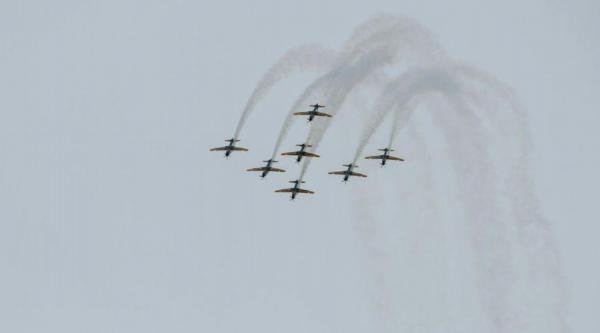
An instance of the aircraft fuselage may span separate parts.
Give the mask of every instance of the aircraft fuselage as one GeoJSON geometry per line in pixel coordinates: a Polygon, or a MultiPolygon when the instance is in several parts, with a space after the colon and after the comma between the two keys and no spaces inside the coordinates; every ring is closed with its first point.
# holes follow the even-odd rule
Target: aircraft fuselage
{"type": "Polygon", "coordinates": [[[265,178],[268,174],[268,173],[272,171],[274,169],[270,166],[267,166],[265,170],[262,172],[261,177],[261,178],[265,178]]]}

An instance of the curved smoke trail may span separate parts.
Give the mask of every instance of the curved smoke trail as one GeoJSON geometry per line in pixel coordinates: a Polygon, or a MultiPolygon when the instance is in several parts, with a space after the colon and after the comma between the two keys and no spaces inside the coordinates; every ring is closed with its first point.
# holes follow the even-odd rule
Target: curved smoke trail
{"type": "MultiPolygon", "coordinates": [[[[551,226],[541,213],[534,192],[530,174],[531,141],[529,133],[529,121],[527,115],[520,107],[510,88],[490,75],[466,66],[459,66],[460,72],[465,78],[485,86],[496,96],[503,101],[511,112],[507,113],[485,113],[493,118],[493,122],[504,128],[499,128],[500,134],[499,145],[504,146],[511,144],[510,149],[503,160],[498,163],[506,164],[508,171],[503,183],[505,196],[508,200],[510,219],[515,222],[519,249],[524,252],[527,259],[523,267],[528,273],[527,289],[529,296],[525,306],[532,316],[546,322],[545,332],[566,332],[564,286],[561,265],[551,226]]],[[[481,99],[475,98],[475,102],[481,103],[481,99]]]]}
{"type": "Polygon", "coordinates": [[[388,259],[385,252],[381,250],[378,246],[385,242],[382,239],[376,224],[372,223],[375,219],[374,215],[370,208],[372,201],[367,192],[361,192],[359,195],[358,204],[355,205],[358,214],[354,228],[361,246],[364,250],[366,262],[372,275],[374,282],[374,289],[375,296],[373,300],[378,315],[382,321],[384,331],[399,332],[398,324],[394,314],[395,306],[393,296],[390,292],[390,280],[385,269],[388,259]]]}
{"type": "MultiPolygon", "coordinates": [[[[408,70],[386,86],[379,99],[361,134],[354,158],[352,163],[356,163],[362,154],[366,145],[372,136],[380,126],[388,113],[394,111],[395,122],[400,128],[404,124],[412,111],[416,106],[417,99],[422,95],[434,92],[441,92],[456,93],[460,87],[444,73],[451,67],[440,65],[433,65],[428,67],[418,67],[408,70]]],[[[396,135],[398,129],[394,126],[392,127],[390,143],[396,135]]]]}
{"type": "Polygon", "coordinates": [[[405,105],[404,108],[407,112],[399,112],[397,109],[393,114],[393,118],[391,121],[391,126],[389,139],[386,147],[391,148],[394,142],[399,130],[400,126],[408,120],[408,116],[412,113],[417,106],[418,102],[418,97],[413,97],[415,98],[405,105]]]}
{"type": "Polygon", "coordinates": [[[465,207],[466,221],[475,255],[477,289],[482,306],[493,332],[510,332],[516,329],[516,305],[513,284],[516,278],[515,268],[513,262],[513,249],[510,240],[510,226],[501,200],[497,199],[501,191],[500,186],[496,180],[497,168],[489,151],[489,143],[488,138],[477,116],[460,95],[445,94],[453,112],[436,112],[433,117],[434,123],[444,136],[451,164],[458,179],[459,196],[465,207]]]}
{"type": "Polygon", "coordinates": [[[310,44],[293,48],[288,51],[269,69],[258,83],[253,92],[247,101],[239,120],[233,137],[238,138],[249,116],[254,110],[258,102],[263,99],[274,86],[280,81],[287,78],[296,71],[308,69],[315,70],[322,70],[330,66],[335,56],[335,52],[316,44],[310,44]]]}
{"type": "MultiPolygon", "coordinates": [[[[357,212],[354,227],[360,245],[364,253],[365,265],[373,281],[373,307],[376,312],[377,321],[381,323],[382,332],[400,332],[404,330],[410,331],[410,314],[399,316],[402,312],[407,313],[406,309],[399,307],[408,305],[402,299],[397,297],[398,293],[396,289],[403,281],[395,279],[392,273],[395,265],[402,265],[405,270],[405,265],[394,251],[394,244],[384,235],[394,233],[384,229],[385,223],[377,218],[376,211],[373,207],[382,202],[385,196],[380,194],[375,200],[371,191],[358,191],[354,206],[357,212]]],[[[411,193],[422,199],[420,217],[416,224],[422,225],[425,219],[437,222],[440,218],[438,212],[438,202],[434,190],[432,164],[429,145],[417,121],[413,121],[405,125],[409,125],[407,137],[411,150],[417,154],[412,156],[412,161],[419,161],[419,166],[416,176],[420,191],[411,193]]],[[[411,248],[419,247],[423,243],[422,233],[428,232],[421,226],[414,236],[411,248]]],[[[418,331],[429,332],[425,327],[420,327],[418,331]]],[[[430,227],[438,227],[440,226],[430,222],[430,227]]],[[[410,304],[414,306],[415,302],[411,299],[410,304]]],[[[398,197],[391,199],[396,203],[398,197]]],[[[452,331],[447,327],[446,331],[452,331]]]]}
{"type": "MultiPolygon", "coordinates": [[[[371,138],[389,113],[393,113],[388,147],[392,144],[399,130],[407,124],[417,105],[430,96],[442,96],[445,104],[432,114],[432,124],[445,137],[447,155],[458,185],[459,199],[466,209],[464,226],[474,250],[476,269],[476,288],[481,306],[489,322],[489,331],[496,332],[532,331],[565,332],[564,305],[561,292],[562,284],[560,265],[550,226],[539,211],[529,175],[530,142],[527,116],[519,106],[511,90],[493,77],[474,68],[448,60],[442,49],[426,29],[413,20],[394,16],[377,16],[360,25],[336,56],[323,63],[318,59],[308,60],[317,67],[329,70],[306,87],[291,107],[277,137],[273,152],[275,158],[293,120],[293,113],[308,104],[321,101],[328,106],[327,111],[334,116],[341,111],[347,98],[362,85],[381,81],[371,79],[383,74],[387,66],[399,63],[416,65],[385,86],[361,133],[353,162],[359,159],[371,138]]],[[[248,101],[236,130],[237,138],[250,112],[272,86],[295,69],[307,66],[302,58],[290,61],[285,55],[263,78],[248,101]]],[[[312,124],[306,141],[316,150],[332,121],[320,120],[312,124]]],[[[393,317],[392,303],[385,283],[378,283],[378,304],[384,304],[387,320],[393,317]]],[[[363,235],[365,250],[373,252],[373,236],[363,235]]],[[[305,159],[299,179],[303,179],[312,159],[305,159]]],[[[386,271],[377,271],[377,280],[385,275],[386,271]]],[[[303,52],[291,50],[292,59],[303,52]]],[[[319,52],[313,49],[315,58],[319,52]]]]}
{"type": "MultiPolygon", "coordinates": [[[[342,106],[349,94],[357,85],[361,83],[374,73],[384,64],[391,60],[394,55],[383,52],[375,55],[368,55],[360,62],[348,68],[339,75],[333,80],[329,82],[330,85],[326,95],[326,99],[329,107],[328,111],[331,115],[335,116],[342,106]]],[[[311,143],[315,151],[330,124],[328,121],[315,122],[311,127],[306,141],[311,143]]],[[[303,179],[311,159],[307,159],[303,162],[299,179],[303,179]]]]}
{"type": "Polygon", "coordinates": [[[448,153],[453,168],[459,180],[460,197],[466,208],[468,228],[476,255],[480,296],[482,304],[494,332],[508,332],[523,328],[518,325],[530,326],[536,331],[542,328],[546,332],[566,332],[561,290],[562,286],[558,257],[549,226],[539,213],[528,174],[527,160],[529,144],[525,117],[508,89],[490,76],[468,66],[447,64],[443,66],[409,71],[388,85],[374,110],[372,120],[366,126],[356,151],[355,160],[360,156],[367,142],[383,120],[387,112],[394,112],[399,122],[391,132],[391,142],[397,130],[406,123],[412,110],[411,102],[429,93],[436,92],[443,94],[454,112],[443,110],[433,113],[434,124],[446,138],[448,153]],[[499,96],[508,106],[509,112],[493,112],[474,109],[471,105],[481,105],[483,101],[492,97],[488,92],[499,96]],[[526,262],[520,263],[514,258],[521,253],[525,254],[526,262]],[[499,145],[496,156],[489,154],[493,145],[499,145]],[[527,278],[517,274],[524,269],[529,272],[527,278]],[[525,282],[514,282],[523,278],[529,279],[525,282]],[[477,90],[472,85],[481,85],[477,90]]]}
{"type": "MultiPolygon", "coordinates": [[[[378,16],[369,20],[357,28],[354,34],[345,44],[332,69],[309,85],[295,102],[289,112],[282,126],[273,151],[273,157],[277,154],[293,120],[293,113],[306,104],[313,102],[317,98],[326,102],[328,108],[327,112],[334,115],[342,105],[347,96],[355,86],[363,82],[378,69],[398,61],[400,56],[417,61],[423,61],[438,58],[441,51],[436,41],[432,37],[429,32],[413,20],[395,16],[378,16]]],[[[307,140],[315,150],[327,128],[329,122],[325,120],[325,124],[313,125],[307,140]]],[[[309,163],[308,158],[303,166],[302,176],[309,163]]]]}

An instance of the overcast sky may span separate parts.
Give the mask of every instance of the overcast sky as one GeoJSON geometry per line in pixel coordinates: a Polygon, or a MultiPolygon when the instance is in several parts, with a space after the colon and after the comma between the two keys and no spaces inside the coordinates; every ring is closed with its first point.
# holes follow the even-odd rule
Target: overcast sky
{"type": "MultiPolygon", "coordinates": [[[[392,298],[401,323],[417,332],[451,331],[470,314],[454,309],[447,316],[432,294],[419,300],[419,318],[401,315],[412,303],[402,298],[406,291],[401,277],[411,269],[415,290],[427,286],[418,279],[452,289],[429,265],[443,259],[444,248],[426,244],[423,258],[406,259],[404,230],[431,236],[438,221],[453,222],[453,216],[440,216],[425,227],[415,227],[419,209],[402,205],[421,185],[402,175],[403,168],[363,168],[375,175],[367,180],[343,185],[323,174],[351,158],[351,127],[334,126],[319,153],[325,157],[308,173],[306,186],[318,192],[314,196],[293,202],[271,192],[296,176],[295,164],[281,163],[289,172],[262,180],[244,171],[268,157],[287,108],[313,76],[304,73],[283,83],[261,104],[243,132],[240,144],[252,150],[226,160],[208,150],[232,135],[243,105],[263,72],[290,47],[313,41],[337,49],[358,24],[377,12],[413,17],[435,34],[451,56],[488,71],[513,87],[531,118],[533,144],[532,175],[542,210],[554,229],[563,266],[568,301],[567,319],[572,332],[600,332],[600,260],[598,198],[600,159],[600,65],[600,3],[591,0],[421,1],[155,1],[7,1],[0,2],[0,283],[0,332],[372,332],[384,330],[373,307],[373,276],[352,222],[362,213],[354,207],[362,191],[372,191],[373,210],[365,215],[381,226],[389,245],[382,250],[390,265],[392,298]]],[[[302,121],[295,126],[289,137],[304,137],[302,121]]],[[[354,125],[355,119],[341,119],[338,124],[354,125]]]]}

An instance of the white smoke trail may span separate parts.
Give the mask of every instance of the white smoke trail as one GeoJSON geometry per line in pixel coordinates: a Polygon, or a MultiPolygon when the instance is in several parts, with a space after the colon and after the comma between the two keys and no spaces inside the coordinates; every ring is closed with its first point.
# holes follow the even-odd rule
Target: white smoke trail
{"type": "MultiPolygon", "coordinates": [[[[354,228],[365,256],[365,265],[372,277],[374,286],[373,295],[373,306],[382,328],[381,332],[421,331],[425,332],[434,331],[423,327],[419,329],[412,328],[415,324],[415,320],[405,307],[410,306],[414,307],[417,300],[411,299],[406,303],[406,299],[398,298],[399,289],[410,288],[405,280],[394,278],[395,266],[402,265],[403,276],[408,266],[414,268],[414,263],[405,260],[414,256],[398,253],[393,250],[399,245],[387,239],[384,235],[398,233],[386,229],[385,223],[375,214],[380,208],[373,208],[385,201],[391,201],[395,203],[400,199],[396,197],[390,199],[381,193],[370,191],[359,191],[354,206],[357,212],[354,228]]],[[[411,202],[411,206],[416,204],[421,208],[419,221],[410,221],[414,226],[408,229],[413,229],[413,234],[404,237],[413,239],[414,244],[410,247],[420,247],[425,235],[431,232],[430,228],[439,228],[438,198],[434,190],[432,164],[429,146],[417,122],[413,121],[407,124],[408,128],[407,143],[409,143],[413,161],[419,164],[416,176],[415,183],[419,184],[420,191],[411,192],[410,196],[418,202],[411,202]],[[424,225],[426,221],[430,221],[429,226],[424,225]]],[[[394,220],[393,224],[407,222],[404,218],[394,220]]],[[[434,319],[435,315],[429,313],[426,317],[434,319]]],[[[445,331],[453,331],[448,326],[445,331]]]]}
{"type": "Polygon", "coordinates": [[[447,66],[409,71],[388,86],[375,109],[373,121],[366,125],[357,150],[356,157],[360,156],[364,147],[387,113],[395,111],[405,124],[412,108],[407,106],[414,98],[430,92],[438,91],[445,95],[454,112],[434,112],[435,125],[446,137],[448,153],[461,187],[461,198],[466,208],[468,228],[471,232],[472,244],[477,255],[480,297],[494,332],[510,332],[525,329],[518,324],[528,325],[536,331],[555,332],[565,332],[564,309],[561,291],[562,283],[556,251],[549,227],[537,209],[526,166],[529,146],[523,113],[508,91],[490,76],[463,65],[447,66]],[[530,295],[524,299],[515,295],[519,287],[514,280],[520,278],[513,253],[523,253],[527,259],[525,265],[532,267],[528,282],[520,291],[530,295]],[[494,109],[476,110],[469,105],[468,101],[481,105],[482,101],[491,98],[483,90],[494,92],[504,100],[510,111],[501,113],[494,109]],[[521,313],[535,314],[537,321],[516,313],[518,308],[522,309],[521,313]],[[473,89],[473,83],[483,85],[478,89],[473,89]],[[493,148],[497,156],[492,157],[489,153],[493,148]],[[506,164],[506,169],[497,167],[506,164]],[[524,300],[528,306],[520,305],[524,300]]]}
{"type": "Polygon", "coordinates": [[[408,121],[408,117],[414,110],[418,104],[418,96],[415,96],[404,106],[405,112],[401,112],[397,110],[393,113],[393,118],[391,121],[391,126],[389,139],[386,147],[391,148],[399,131],[400,126],[408,121]]]}
{"type": "MultiPolygon", "coordinates": [[[[520,107],[511,89],[490,75],[462,65],[459,72],[465,77],[488,88],[492,95],[502,100],[510,112],[486,112],[498,126],[502,126],[499,144],[508,148],[507,152],[500,163],[507,166],[507,175],[503,178],[504,192],[510,204],[511,217],[517,231],[520,250],[524,252],[527,259],[524,263],[528,281],[527,290],[529,298],[526,306],[532,317],[538,318],[538,324],[546,323],[545,332],[564,332],[568,331],[565,319],[565,295],[561,265],[551,225],[541,214],[534,192],[530,174],[531,140],[529,136],[529,128],[527,115],[520,107]]],[[[481,99],[474,100],[481,104],[481,99]]]]}
{"type": "MultiPolygon", "coordinates": [[[[460,127],[447,136],[447,141],[453,141],[451,146],[453,150],[448,156],[461,156],[453,159],[458,173],[478,176],[475,178],[461,179],[463,200],[466,204],[468,222],[473,224],[471,228],[473,241],[477,255],[477,263],[479,268],[479,279],[482,302],[494,332],[510,332],[510,319],[513,315],[511,312],[509,286],[512,274],[512,268],[510,264],[510,246],[506,240],[506,231],[500,219],[502,212],[495,201],[481,200],[483,192],[493,196],[496,184],[486,171],[493,167],[486,156],[485,143],[479,137],[474,146],[464,139],[459,139],[460,135],[470,134],[480,130],[475,118],[468,117],[469,111],[457,95],[457,88],[451,77],[444,77],[451,72],[444,70],[434,70],[419,70],[408,73],[393,83],[390,87],[403,88],[394,97],[379,105],[380,111],[361,141],[362,148],[375,129],[386,113],[382,111],[390,110],[396,103],[397,113],[409,114],[410,109],[405,107],[415,96],[437,91],[446,94],[460,110],[461,121],[445,122],[443,130],[445,134],[456,126],[460,127]],[[475,160],[468,156],[477,156],[475,160]],[[490,247],[489,242],[496,242],[490,247]]],[[[385,91],[390,94],[392,88],[385,91]]],[[[440,113],[447,116],[445,112],[440,113]]]]}
{"type": "MultiPolygon", "coordinates": [[[[441,52],[436,41],[432,38],[428,31],[412,20],[394,16],[378,16],[369,20],[358,28],[351,39],[345,44],[333,69],[309,85],[292,106],[278,136],[274,149],[273,156],[277,154],[292,122],[294,113],[300,107],[313,101],[317,97],[328,105],[327,113],[336,114],[353,87],[364,81],[379,68],[397,62],[402,55],[405,60],[422,61],[435,59],[439,57],[441,52]]],[[[328,121],[324,124],[312,126],[308,141],[316,148],[328,126],[328,121]]],[[[308,159],[303,166],[303,175],[309,163],[308,159]]]]}
{"type": "Polygon", "coordinates": [[[310,84],[296,100],[290,109],[280,131],[273,151],[272,158],[275,158],[292,122],[294,118],[293,113],[313,101],[322,99],[323,94],[321,91],[326,85],[326,83],[343,71],[344,64],[349,63],[354,59],[354,55],[366,47],[369,40],[384,27],[390,24],[387,16],[378,16],[367,21],[356,29],[353,35],[345,44],[335,64],[331,70],[315,80],[310,84]]]}
{"type": "MultiPolygon", "coordinates": [[[[372,115],[367,121],[361,134],[353,162],[355,164],[372,136],[380,126],[389,111],[398,104],[402,106],[407,105],[410,100],[413,96],[410,93],[410,84],[413,79],[414,73],[411,71],[403,74],[397,79],[387,85],[372,113],[372,115]]],[[[401,110],[395,112],[400,118],[401,110]]]]}
{"type": "Polygon", "coordinates": [[[483,132],[480,119],[459,95],[445,94],[453,112],[435,112],[434,117],[434,124],[445,137],[447,152],[459,184],[459,196],[465,207],[467,228],[471,234],[471,241],[476,260],[477,286],[483,308],[493,332],[511,332],[518,329],[519,320],[515,311],[518,303],[514,299],[514,290],[512,286],[516,278],[512,254],[514,250],[511,243],[510,222],[499,196],[501,184],[497,183],[497,168],[490,155],[488,134],[483,132]]]}
{"type": "MultiPolygon", "coordinates": [[[[281,128],[274,147],[271,158],[275,158],[282,144],[294,118],[293,113],[309,103],[309,101],[320,100],[318,91],[319,92],[324,85],[323,82],[329,81],[331,77],[337,75],[337,70],[328,73],[320,77],[308,86],[299,98],[297,98],[287,115],[281,128]]],[[[307,139],[304,143],[310,143],[307,139]]],[[[320,93],[321,96],[325,94],[320,93]]]]}
{"type": "MultiPolygon", "coordinates": [[[[476,260],[476,289],[492,332],[565,332],[564,303],[561,292],[562,284],[560,265],[550,226],[539,212],[529,174],[530,141],[526,114],[520,109],[512,91],[491,76],[471,67],[448,61],[443,52],[428,31],[412,20],[393,16],[377,16],[360,25],[330,65],[330,70],[311,83],[294,102],[281,129],[273,151],[273,158],[277,154],[293,120],[292,114],[309,103],[322,102],[328,106],[327,112],[335,115],[341,111],[348,96],[375,75],[380,75],[385,67],[402,61],[421,65],[406,72],[386,86],[371,113],[360,137],[354,158],[356,162],[374,133],[380,126],[389,112],[394,112],[388,147],[392,144],[399,130],[407,124],[416,105],[430,96],[445,95],[445,106],[432,114],[433,124],[445,138],[448,158],[458,184],[459,198],[465,209],[465,225],[476,260]]],[[[311,126],[307,141],[316,150],[332,121],[318,120],[311,126]]],[[[266,90],[257,90],[249,102],[236,131],[236,138],[247,116],[269,88],[269,84],[265,84],[266,90]]],[[[378,303],[387,304],[385,317],[392,318],[393,312],[386,283],[379,283],[378,303]]],[[[372,251],[374,237],[363,235],[365,251],[372,251]]],[[[305,159],[299,179],[303,179],[311,160],[305,159]]],[[[278,80],[264,79],[270,83],[278,80]]],[[[386,272],[377,272],[379,277],[386,272]]]]}
{"type": "MultiPolygon", "coordinates": [[[[380,126],[388,113],[396,109],[395,116],[399,126],[403,126],[418,102],[416,99],[423,95],[433,92],[439,92],[456,93],[459,88],[447,73],[452,67],[437,64],[426,67],[418,67],[408,70],[386,86],[361,134],[354,158],[353,163],[356,163],[362,154],[365,147],[374,133],[380,126]]],[[[391,132],[391,136],[396,135],[398,128],[393,128],[391,132]]],[[[393,140],[392,136],[389,142],[393,140]]]]}
{"type": "MultiPolygon", "coordinates": [[[[375,54],[365,56],[361,61],[354,65],[345,69],[342,73],[329,83],[329,89],[327,92],[327,102],[329,107],[328,112],[335,117],[338,111],[342,108],[343,104],[348,96],[354,88],[373,74],[384,64],[388,63],[395,55],[385,49],[383,50],[375,50],[375,54]]],[[[330,123],[327,121],[313,123],[309,132],[307,141],[311,143],[314,151],[316,150],[326,131],[330,123]]],[[[303,179],[306,171],[310,163],[310,159],[306,159],[302,166],[299,179],[303,179]]]]}
{"type": "MultiPolygon", "coordinates": [[[[410,18],[392,15],[379,15],[371,18],[358,26],[349,40],[345,43],[340,52],[338,63],[343,64],[348,64],[356,61],[378,45],[390,43],[403,43],[417,50],[424,47],[428,50],[417,55],[420,57],[431,58],[441,57],[443,51],[439,46],[430,33],[416,21],[410,18]]],[[[420,62],[424,59],[416,59],[420,62]]]]}
{"type": "Polygon", "coordinates": [[[395,313],[396,305],[389,287],[391,283],[387,268],[389,265],[387,255],[381,248],[386,246],[380,246],[385,242],[379,233],[379,229],[377,225],[375,217],[371,208],[373,202],[366,191],[361,191],[359,198],[355,206],[357,210],[356,222],[354,226],[356,232],[358,236],[358,240],[365,254],[366,264],[372,274],[371,278],[374,280],[374,305],[378,318],[382,322],[383,330],[391,332],[399,332],[398,322],[395,317],[395,313]]]}
{"type": "MultiPolygon", "coordinates": [[[[498,192],[488,194],[491,200],[506,202],[504,222],[514,233],[516,251],[523,259],[512,265],[520,265],[518,272],[528,272],[519,277],[524,280],[521,293],[528,296],[520,301],[521,313],[528,313],[528,318],[519,318],[523,322],[528,323],[534,331],[555,332],[566,332],[564,287],[561,266],[551,226],[543,217],[539,210],[529,172],[529,162],[531,145],[527,115],[519,105],[511,89],[490,75],[469,66],[457,64],[452,72],[464,87],[462,93],[464,97],[461,108],[465,108],[469,101],[480,108],[471,108],[473,116],[482,132],[470,145],[483,144],[488,151],[494,151],[495,158],[494,165],[503,166],[493,171],[489,168],[483,170],[492,175],[498,192]],[[482,140],[485,133],[487,140],[482,140]]],[[[451,135],[453,136],[470,131],[468,127],[451,135]]],[[[448,125],[440,121],[440,129],[448,125]]],[[[472,203],[475,208],[481,203],[472,203]]]]}
{"type": "Polygon", "coordinates": [[[316,44],[310,44],[293,48],[286,52],[265,74],[258,83],[253,92],[247,101],[239,120],[234,134],[234,138],[238,138],[249,116],[254,110],[258,102],[260,102],[279,81],[285,79],[295,72],[301,70],[316,70],[320,71],[330,67],[335,57],[335,52],[316,44]]]}

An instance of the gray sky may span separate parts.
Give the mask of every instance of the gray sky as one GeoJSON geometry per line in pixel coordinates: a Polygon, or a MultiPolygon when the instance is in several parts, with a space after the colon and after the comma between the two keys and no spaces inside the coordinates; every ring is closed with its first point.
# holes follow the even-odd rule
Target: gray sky
{"type": "MultiPolygon", "coordinates": [[[[304,73],[281,84],[258,108],[242,134],[242,144],[253,150],[226,160],[208,150],[232,134],[244,102],[265,70],[290,47],[311,41],[338,48],[355,26],[375,13],[390,13],[413,17],[433,31],[450,55],[494,74],[514,88],[531,117],[534,148],[533,175],[542,210],[554,227],[562,260],[568,301],[567,319],[572,332],[600,332],[600,278],[598,234],[597,190],[600,186],[599,113],[600,5],[595,1],[460,1],[450,3],[431,1],[301,1],[204,2],[194,1],[5,1],[0,3],[0,260],[0,330],[10,332],[212,332],[368,332],[385,330],[373,308],[374,279],[369,261],[361,250],[352,221],[366,214],[380,225],[379,236],[387,242],[380,249],[390,277],[391,297],[403,327],[435,333],[468,321],[471,309],[446,311],[435,303],[438,295],[425,292],[433,284],[440,293],[452,287],[452,280],[436,275],[436,264],[453,244],[452,222],[458,219],[451,209],[421,225],[419,207],[405,206],[422,187],[405,174],[418,173],[418,165],[378,170],[364,162],[364,170],[375,174],[366,181],[342,185],[323,174],[351,158],[352,148],[344,146],[356,118],[338,119],[319,151],[324,158],[314,164],[307,176],[307,187],[317,191],[315,196],[292,202],[271,192],[296,176],[296,165],[281,163],[288,173],[261,181],[243,170],[268,157],[288,106],[313,76],[304,73]],[[372,212],[358,212],[355,204],[360,200],[372,200],[372,212]],[[425,243],[409,255],[410,241],[425,243]],[[407,239],[408,232],[428,236],[421,240],[407,239]],[[366,190],[374,192],[368,199],[358,194],[366,190]],[[437,234],[438,222],[445,227],[442,237],[437,234]],[[445,246],[433,244],[440,236],[446,241],[445,246]]],[[[303,137],[306,128],[298,121],[289,138],[303,137]]],[[[460,304],[460,295],[449,294],[444,305],[460,304]]]]}

